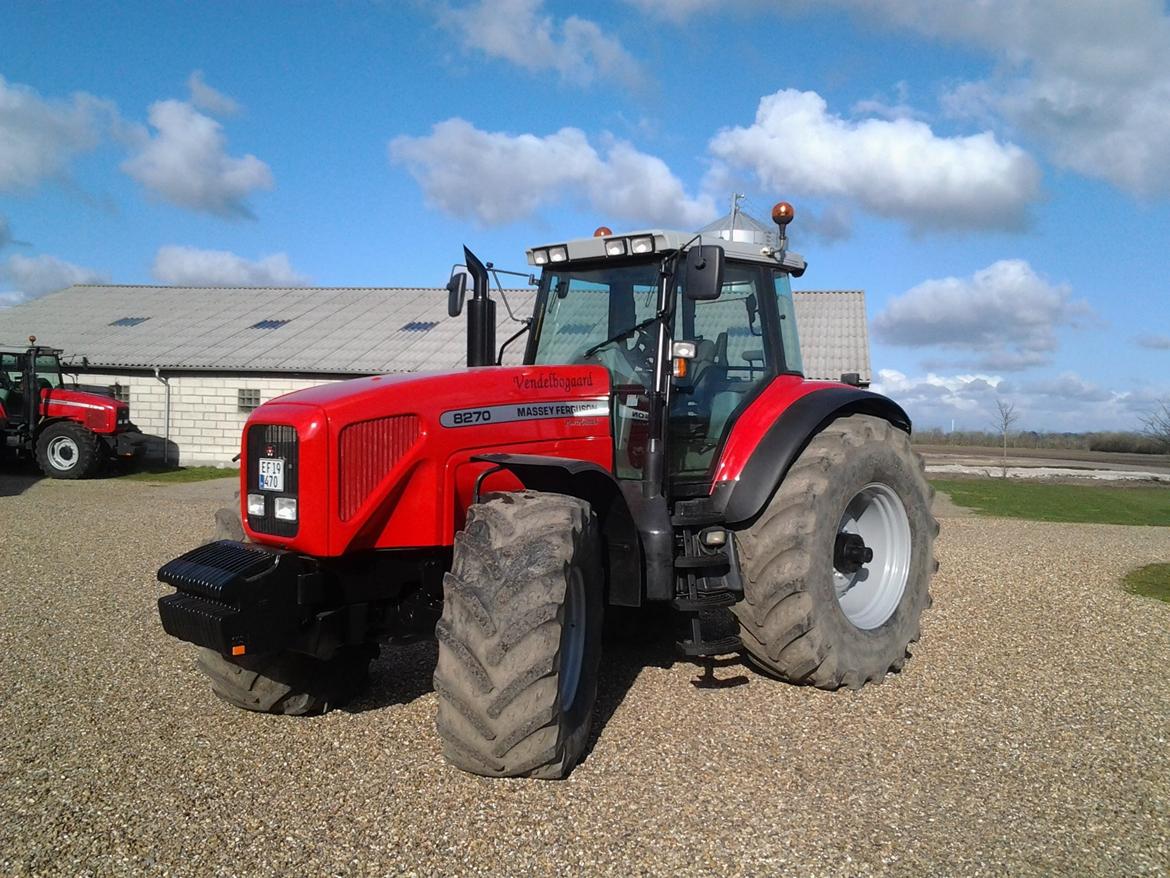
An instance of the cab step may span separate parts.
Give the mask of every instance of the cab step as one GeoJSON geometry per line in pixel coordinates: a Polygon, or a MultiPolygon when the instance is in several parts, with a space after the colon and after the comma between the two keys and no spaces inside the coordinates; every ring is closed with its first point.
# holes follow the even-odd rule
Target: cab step
{"type": "Polygon", "coordinates": [[[682,612],[696,613],[706,610],[731,606],[738,602],[740,595],[729,590],[719,590],[721,591],[699,592],[693,597],[685,596],[677,597],[671,602],[671,606],[682,612]]]}
{"type": "Polygon", "coordinates": [[[687,657],[719,656],[742,651],[742,641],[737,635],[713,640],[696,640],[690,639],[676,642],[676,647],[687,657]]]}

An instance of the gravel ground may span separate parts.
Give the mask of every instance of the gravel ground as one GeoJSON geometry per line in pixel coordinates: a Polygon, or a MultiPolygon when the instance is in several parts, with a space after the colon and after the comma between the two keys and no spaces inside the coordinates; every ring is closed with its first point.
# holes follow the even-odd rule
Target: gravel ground
{"type": "Polygon", "coordinates": [[[193,649],[162,634],[153,603],[165,591],[152,576],[159,564],[202,540],[232,481],[162,487],[130,482],[54,482],[0,476],[0,875],[160,875],[619,874],[624,875],[1165,874],[1170,866],[1170,606],[1121,592],[1118,576],[1141,563],[1170,560],[1170,530],[945,517],[938,552],[942,564],[923,637],[904,673],[858,693],[828,693],[774,683],[731,662],[715,671],[731,688],[696,688],[697,667],[676,660],[664,644],[609,652],[601,692],[601,727],[593,752],[565,783],[484,780],[445,767],[432,731],[435,700],[428,683],[436,651],[428,644],[385,653],[375,666],[373,692],[349,710],[307,720],[252,715],[217,703],[194,668],[193,649]]]}

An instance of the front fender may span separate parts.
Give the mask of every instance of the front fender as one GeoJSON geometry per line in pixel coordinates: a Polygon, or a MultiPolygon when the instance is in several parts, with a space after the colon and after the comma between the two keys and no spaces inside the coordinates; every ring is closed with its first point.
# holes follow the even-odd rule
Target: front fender
{"type": "Polygon", "coordinates": [[[654,599],[668,599],[673,593],[672,529],[664,500],[654,511],[632,506],[630,493],[624,490],[626,484],[641,486],[637,483],[621,483],[607,470],[593,462],[547,456],[504,453],[488,453],[472,457],[473,461],[492,463],[512,473],[526,487],[532,490],[568,494],[588,501],[594,509],[606,547],[608,579],[608,601],[611,605],[634,607],[641,606],[644,596],[654,599]]]}

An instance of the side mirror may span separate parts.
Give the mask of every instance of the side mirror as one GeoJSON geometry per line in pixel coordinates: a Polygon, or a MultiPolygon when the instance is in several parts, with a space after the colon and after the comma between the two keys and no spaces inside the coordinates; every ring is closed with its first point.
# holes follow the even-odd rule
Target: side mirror
{"type": "Polygon", "coordinates": [[[696,301],[709,301],[718,299],[721,294],[724,275],[724,249],[718,245],[702,245],[690,248],[686,254],[686,265],[684,279],[685,294],[688,299],[696,301]]]}
{"type": "Polygon", "coordinates": [[[467,286],[467,273],[459,272],[452,275],[446,287],[448,294],[448,313],[451,318],[459,316],[463,308],[467,286]]]}

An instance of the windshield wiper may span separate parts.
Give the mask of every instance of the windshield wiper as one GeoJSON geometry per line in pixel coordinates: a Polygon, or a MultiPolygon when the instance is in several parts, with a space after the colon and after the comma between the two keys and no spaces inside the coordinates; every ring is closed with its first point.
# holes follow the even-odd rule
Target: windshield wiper
{"type": "Polygon", "coordinates": [[[659,319],[657,315],[640,322],[591,347],[584,352],[581,358],[586,358],[590,357],[606,346],[620,341],[648,327],[659,319]]]}

